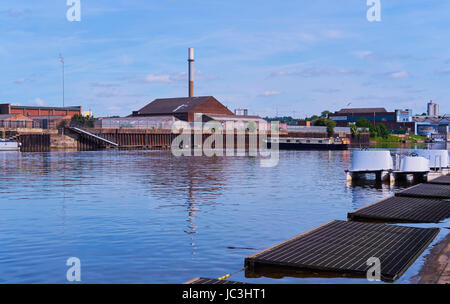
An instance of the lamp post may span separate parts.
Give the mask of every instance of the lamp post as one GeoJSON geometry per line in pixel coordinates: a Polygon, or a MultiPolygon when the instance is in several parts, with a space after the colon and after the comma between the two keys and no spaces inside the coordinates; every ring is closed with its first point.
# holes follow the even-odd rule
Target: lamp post
{"type": "Polygon", "coordinates": [[[64,72],[64,66],[65,64],[64,59],[61,54],[60,52],[59,57],[59,59],[62,64],[62,87],[63,91],[62,89],[63,95],[63,108],[65,105],[65,89],[64,72]]]}

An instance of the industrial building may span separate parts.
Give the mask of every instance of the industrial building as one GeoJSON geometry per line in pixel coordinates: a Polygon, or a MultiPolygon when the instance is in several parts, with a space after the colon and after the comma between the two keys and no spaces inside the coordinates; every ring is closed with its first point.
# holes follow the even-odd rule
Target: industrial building
{"type": "Polygon", "coordinates": [[[338,127],[345,127],[352,123],[354,123],[363,118],[364,118],[371,122],[374,126],[382,122],[386,127],[392,131],[406,130],[411,132],[415,130],[415,123],[412,118],[412,110],[397,110],[393,112],[389,112],[384,108],[346,108],[328,115],[329,119],[335,120],[338,127]]]}
{"type": "Polygon", "coordinates": [[[7,104],[0,104],[0,128],[8,128],[12,129],[17,128],[39,128],[46,129],[55,128],[60,125],[64,121],[69,122],[74,115],[81,115],[82,111],[81,106],[61,107],[22,106],[7,104]]]}
{"type": "Polygon", "coordinates": [[[10,129],[19,128],[31,128],[36,127],[36,123],[30,118],[21,114],[0,114],[0,128],[10,129]]]}
{"type": "Polygon", "coordinates": [[[0,104],[0,114],[21,114],[25,116],[68,116],[72,117],[75,115],[82,115],[82,110],[81,106],[59,107],[54,107],[32,106],[25,106],[6,104],[0,104]]]}
{"type": "Polygon", "coordinates": [[[132,113],[133,117],[142,116],[173,116],[180,120],[190,122],[194,122],[196,114],[215,114],[234,115],[232,112],[215,98],[211,96],[204,96],[202,97],[190,97],[174,98],[156,99],[141,109],[132,113]]]}
{"type": "Polygon", "coordinates": [[[440,118],[434,117],[415,117],[414,120],[416,125],[415,132],[419,135],[428,137],[428,138],[437,141],[450,141],[450,117],[444,117],[440,118]]]}

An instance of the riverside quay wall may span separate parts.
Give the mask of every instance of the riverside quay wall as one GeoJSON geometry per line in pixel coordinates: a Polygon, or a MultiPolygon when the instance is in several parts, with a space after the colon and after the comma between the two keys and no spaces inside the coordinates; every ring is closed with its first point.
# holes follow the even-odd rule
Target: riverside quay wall
{"type": "MultiPolygon", "coordinates": [[[[33,134],[18,134],[11,139],[18,140],[21,144],[21,152],[42,152],[65,149],[82,151],[99,150],[109,148],[94,138],[77,133],[70,128],[64,128],[66,129],[53,132],[33,134]]],[[[174,133],[170,130],[158,129],[93,129],[84,129],[86,132],[117,144],[119,149],[130,150],[135,150],[152,149],[161,150],[170,149],[174,141],[180,134],[174,133]]],[[[234,147],[245,147],[247,150],[250,147],[260,148],[264,141],[271,134],[263,133],[259,134],[246,131],[232,134],[221,133],[224,148],[232,139],[234,142],[234,147]]],[[[197,142],[206,143],[213,133],[201,133],[201,141],[197,136],[197,140],[194,139],[194,134],[191,135],[191,144],[193,145],[197,142]]],[[[214,142],[211,147],[215,148],[214,142]]]]}

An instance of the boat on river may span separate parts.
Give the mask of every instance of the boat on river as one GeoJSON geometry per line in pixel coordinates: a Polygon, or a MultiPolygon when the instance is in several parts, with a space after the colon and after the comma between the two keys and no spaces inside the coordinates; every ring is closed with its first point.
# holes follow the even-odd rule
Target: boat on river
{"type": "Polygon", "coordinates": [[[0,152],[5,151],[20,151],[20,143],[16,141],[4,140],[0,140],[0,152]]]}
{"type": "Polygon", "coordinates": [[[345,138],[306,138],[284,137],[278,138],[269,138],[267,141],[268,148],[271,148],[272,144],[278,144],[280,150],[347,150],[349,147],[349,141],[345,138]]]}

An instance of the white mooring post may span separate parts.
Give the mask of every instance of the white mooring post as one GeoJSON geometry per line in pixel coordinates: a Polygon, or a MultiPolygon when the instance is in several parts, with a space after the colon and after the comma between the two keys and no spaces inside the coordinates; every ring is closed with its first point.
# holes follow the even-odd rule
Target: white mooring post
{"type": "Polygon", "coordinates": [[[395,183],[395,173],[391,172],[389,175],[390,183],[393,184],[395,183]]]}
{"type": "Polygon", "coordinates": [[[346,174],[347,182],[351,182],[353,179],[353,174],[350,172],[348,170],[346,174]]]}
{"type": "Polygon", "coordinates": [[[382,171],[381,174],[381,180],[384,181],[389,181],[390,176],[389,171],[382,171]]]}

